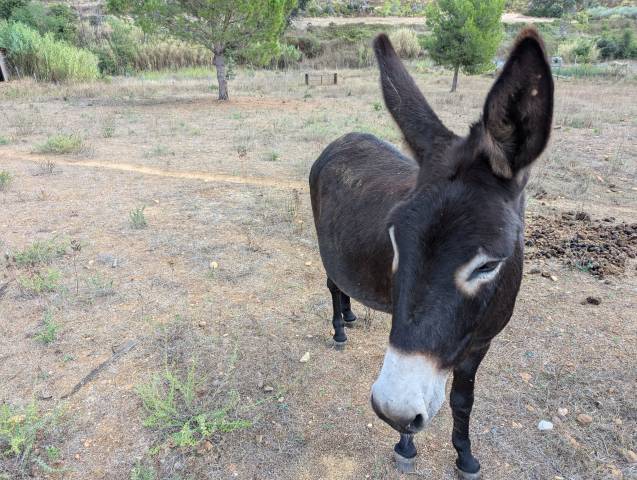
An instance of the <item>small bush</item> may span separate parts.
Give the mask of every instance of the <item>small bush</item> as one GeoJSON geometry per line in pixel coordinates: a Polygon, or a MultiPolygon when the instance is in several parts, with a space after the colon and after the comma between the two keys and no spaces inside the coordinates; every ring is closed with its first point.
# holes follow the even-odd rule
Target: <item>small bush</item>
{"type": "MultiPolygon", "coordinates": [[[[52,470],[45,462],[54,460],[55,446],[49,446],[44,450],[48,457],[42,458],[35,458],[37,444],[50,433],[57,420],[57,414],[43,414],[38,410],[37,403],[33,402],[23,408],[15,407],[5,403],[0,405],[0,458],[11,459],[15,462],[14,472],[27,472],[33,464],[39,465],[44,470],[52,470]]],[[[6,472],[3,467],[2,472],[6,472]]]]}
{"type": "Polygon", "coordinates": [[[60,286],[61,272],[55,269],[49,269],[45,272],[36,272],[28,276],[20,277],[18,279],[19,286],[23,289],[25,293],[32,295],[39,295],[45,293],[51,293],[57,291],[60,286]]]}
{"type": "Polygon", "coordinates": [[[54,259],[65,255],[67,246],[66,243],[61,242],[57,242],[54,240],[46,240],[44,241],[37,241],[25,249],[14,254],[13,258],[17,266],[22,267],[31,267],[42,264],[50,264],[54,259]]]}
{"type": "Polygon", "coordinates": [[[32,76],[38,80],[47,81],[60,81],[77,80],[81,81],[94,80],[99,76],[98,61],[96,56],[85,50],[73,46],[67,42],[56,40],[52,33],[48,33],[43,36],[35,30],[19,22],[0,21],[0,47],[7,50],[9,62],[13,65],[18,75],[25,76],[32,76]]]}
{"type": "Polygon", "coordinates": [[[558,55],[562,57],[565,62],[570,63],[583,63],[587,64],[594,63],[599,57],[599,51],[594,41],[581,38],[574,41],[560,44],[558,48],[558,55]]]}
{"type": "Polygon", "coordinates": [[[606,7],[598,7],[590,8],[586,11],[591,17],[596,18],[607,18],[613,16],[623,17],[630,18],[637,18],[637,6],[619,6],[610,8],[606,7]]]}
{"type": "Polygon", "coordinates": [[[146,228],[148,224],[144,214],[145,206],[141,206],[136,208],[129,213],[129,218],[132,228],[137,229],[141,229],[146,228]]]}
{"type": "Polygon", "coordinates": [[[20,22],[36,30],[41,34],[52,33],[57,40],[63,40],[72,43],[76,41],[77,31],[78,17],[74,9],[68,5],[64,4],[58,4],[46,5],[38,1],[31,1],[25,5],[13,10],[10,20],[14,22],[20,22]]]}
{"type": "Polygon", "coordinates": [[[83,141],[79,135],[75,134],[58,134],[48,138],[46,142],[37,148],[37,153],[50,154],[67,154],[80,152],[84,146],[83,141]]]}
{"type": "Polygon", "coordinates": [[[528,4],[527,14],[531,16],[544,17],[554,17],[558,18],[563,16],[564,14],[575,10],[577,2],[577,0],[530,0],[528,4]]]}
{"type": "Polygon", "coordinates": [[[54,342],[57,338],[58,332],[61,326],[54,321],[52,312],[48,311],[44,315],[42,327],[34,337],[36,340],[45,345],[48,345],[54,342]]]}
{"type": "Polygon", "coordinates": [[[637,42],[633,30],[629,28],[625,28],[621,33],[607,34],[598,39],[596,45],[599,50],[601,58],[605,60],[612,59],[632,59],[637,58],[637,42]]]}
{"type": "Polygon", "coordinates": [[[153,428],[165,438],[169,438],[175,447],[195,447],[202,441],[209,438],[216,433],[225,433],[252,426],[250,421],[229,418],[234,404],[229,403],[220,408],[209,411],[200,401],[196,391],[202,381],[197,379],[194,364],[188,371],[185,378],[168,368],[160,375],[155,376],[149,383],[139,386],[137,392],[141,399],[146,416],[144,423],[145,427],[153,428]]]}
{"type": "Polygon", "coordinates": [[[416,32],[408,28],[401,28],[391,33],[390,36],[391,41],[398,55],[402,58],[415,58],[421,53],[421,46],[416,32]]]}
{"type": "Polygon", "coordinates": [[[132,468],[130,476],[130,480],[153,480],[157,479],[155,470],[151,467],[146,466],[140,463],[138,463],[132,468]]]}
{"type": "Polygon", "coordinates": [[[12,178],[11,174],[7,171],[1,170],[0,173],[0,191],[6,191],[8,188],[11,182],[12,178]]]}

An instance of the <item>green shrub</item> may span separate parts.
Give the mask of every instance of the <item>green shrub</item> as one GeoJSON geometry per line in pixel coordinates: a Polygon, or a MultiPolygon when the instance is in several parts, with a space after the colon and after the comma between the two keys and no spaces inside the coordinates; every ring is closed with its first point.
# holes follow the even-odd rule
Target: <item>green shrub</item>
{"type": "Polygon", "coordinates": [[[11,22],[20,22],[36,30],[43,35],[50,32],[54,35],[57,40],[64,40],[72,43],[76,40],[78,17],[73,8],[64,4],[58,4],[46,5],[38,1],[31,1],[31,2],[14,10],[10,18],[11,22]]]}
{"type": "Polygon", "coordinates": [[[11,174],[7,171],[3,170],[0,170],[0,191],[6,191],[8,188],[11,182],[12,178],[11,174]]]}
{"type": "Polygon", "coordinates": [[[588,64],[593,63],[599,59],[599,51],[594,41],[581,38],[576,40],[558,45],[558,55],[561,56],[566,63],[583,63],[588,64]]]}
{"type": "Polygon", "coordinates": [[[25,249],[14,254],[13,258],[17,266],[22,267],[31,267],[43,264],[50,264],[54,259],[65,255],[67,246],[66,242],[58,242],[53,239],[52,240],[36,241],[25,249]]]}
{"type": "Polygon", "coordinates": [[[76,134],[58,134],[48,138],[46,142],[37,147],[37,153],[56,154],[61,154],[77,153],[81,151],[84,145],[81,137],[76,134]]]}
{"type": "Polygon", "coordinates": [[[42,326],[38,332],[34,337],[36,340],[45,345],[48,345],[54,342],[57,338],[58,333],[61,326],[55,322],[53,318],[53,314],[48,310],[44,315],[43,322],[42,326]]]}
{"type": "Polygon", "coordinates": [[[401,28],[390,33],[390,38],[395,49],[398,55],[403,58],[415,58],[421,53],[421,46],[417,35],[414,30],[407,28],[401,28]]]}
{"type": "Polygon", "coordinates": [[[132,228],[137,229],[141,229],[146,228],[148,224],[145,216],[144,211],[146,207],[142,206],[134,209],[129,213],[129,218],[132,228]]]}
{"type": "Polygon", "coordinates": [[[156,376],[148,383],[138,387],[137,392],[141,399],[146,416],[144,420],[144,426],[154,429],[164,437],[169,438],[174,446],[183,448],[196,446],[202,441],[217,433],[231,432],[235,430],[251,427],[251,421],[230,418],[235,402],[228,402],[220,408],[208,409],[196,393],[202,381],[197,378],[194,364],[185,376],[181,376],[176,372],[168,368],[161,374],[156,376]]]}
{"type": "Polygon", "coordinates": [[[528,15],[540,17],[561,17],[565,14],[575,10],[577,5],[577,0],[532,0],[528,3],[528,7],[526,12],[528,15]]]}
{"type": "Polygon", "coordinates": [[[311,59],[320,56],[324,50],[324,46],[317,37],[311,34],[287,37],[285,40],[287,44],[295,47],[302,53],[305,58],[311,59]]]}
{"type": "Polygon", "coordinates": [[[28,0],[0,0],[0,19],[8,20],[16,9],[20,8],[28,4],[28,0]]]}
{"type": "Polygon", "coordinates": [[[601,58],[605,60],[610,59],[632,59],[637,58],[637,42],[633,30],[629,28],[625,28],[620,34],[606,34],[599,38],[596,45],[599,50],[601,58]]]}
{"type": "Polygon", "coordinates": [[[0,21],[0,47],[7,49],[9,62],[14,66],[18,74],[24,76],[32,76],[39,80],[48,81],[85,80],[92,80],[97,78],[99,74],[97,58],[91,53],[85,50],[77,48],[66,42],[56,40],[53,34],[49,32],[43,36],[31,28],[19,22],[0,21]]]}
{"type": "Polygon", "coordinates": [[[607,18],[613,16],[623,17],[630,18],[637,18],[637,6],[621,6],[609,8],[600,6],[600,7],[589,8],[587,12],[591,17],[596,18],[607,18]]]}
{"type": "Polygon", "coordinates": [[[57,291],[60,286],[61,272],[55,269],[49,269],[45,272],[37,272],[30,275],[18,278],[19,285],[27,294],[39,295],[43,293],[49,293],[57,291]]]}
{"type": "MultiPolygon", "coordinates": [[[[58,418],[58,414],[44,414],[39,411],[37,403],[33,402],[23,408],[15,407],[5,403],[0,405],[0,459],[13,459],[16,465],[13,469],[16,476],[11,476],[6,478],[25,478],[19,473],[27,473],[32,465],[37,465],[44,470],[53,470],[45,462],[55,460],[56,447],[52,446],[45,448],[46,458],[33,458],[37,453],[37,445],[50,433],[58,418]]],[[[1,475],[11,468],[8,463],[4,463],[2,467],[9,467],[0,470],[0,478],[5,478],[1,475]]],[[[34,472],[30,472],[27,476],[31,476],[34,472]]]]}

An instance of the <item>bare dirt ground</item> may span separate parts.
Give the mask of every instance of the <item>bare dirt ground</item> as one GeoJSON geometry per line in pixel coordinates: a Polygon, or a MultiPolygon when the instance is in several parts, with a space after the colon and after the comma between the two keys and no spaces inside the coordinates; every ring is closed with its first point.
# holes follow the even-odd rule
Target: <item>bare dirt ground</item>
{"type": "MultiPolygon", "coordinates": [[[[424,25],[424,17],[402,17],[396,16],[378,17],[374,16],[364,17],[332,17],[326,16],[324,17],[303,17],[295,19],[293,23],[296,28],[305,29],[308,24],[317,27],[325,27],[331,24],[340,25],[344,25],[362,23],[376,25],[424,25]]],[[[545,17],[531,17],[518,13],[508,12],[503,14],[502,19],[503,22],[512,24],[519,23],[544,23],[553,21],[556,19],[545,17]]]]}
{"type": "MultiPolygon", "coordinates": [[[[339,86],[305,89],[300,72],[241,72],[231,84],[232,102],[218,103],[207,79],[145,81],[130,79],[90,85],[48,86],[22,81],[1,86],[0,169],[13,177],[0,198],[0,308],[0,403],[21,406],[35,400],[42,412],[60,412],[52,431],[37,437],[35,457],[52,444],[60,449],[48,472],[36,463],[22,464],[12,457],[0,458],[0,478],[126,479],[131,478],[192,479],[398,479],[390,458],[397,435],[374,416],[368,402],[369,389],[380,367],[389,332],[389,317],[353,305],[361,320],[343,353],[331,349],[330,303],[314,234],[306,182],[311,163],[331,140],[349,131],[369,131],[400,146],[400,135],[382,106],[375,70],[341,71],[339,86]],[[196,402],[224,405],[234,397],[231,417],[251,420],[251,427],[214,435],[195,447],[177,447],[160,432],[143,424],[146,414],[136,389],[167,368],[182,372],[192,367],[197,376],[196,402]],[[14,257],[37,240],[65,243],[64,251],[45,266],[20,266],[14,257]],[[51,134],[78,134],[84,143],[77,153],[66,155],[32,154],[51,134]],[[35,295],[25,287],[24,279],[49,268],[60,272],[59,285],[35,295]],[[73,394],[64,399],[83,378],[131,340],[135,347],[108,364],[73,394]],[[48,345],[38,339],[47,315],[60,326],[56,336],[48,345]],[[132,228],[129,212],[144,205],[147,228],[132,228]],[[155,477],[130,476],[136,464],[155,472],[155,477]]],[[[513,320],[495,342],[478,375],[471,436],[487,479],[582,479],[637,478],[637,468],[627,451],[637,451],[637,275],[635,258],[637,210],[637,105],[630,96],[634,83],[557,82],[555,133],[529,184],[528,246],[525,276],[513,320]],[[572,242],[607,248],[614,268],[600,275],[587,261],[569,253],[572,242]],[[553,421],[554,430],[542,432],[536,427],[541,419],[553,421]],[[576,420],[584,413],[592,422],[576,420]]],[[[419,83],[444,122],[461,134],[477,118],[491,78],[461,78],[459,94],[448,94],[448,76],[416,74],[419,83]]],[[[417,477],[454,479],[450,410],[445,406],[428,430],[417,436],[417,477]]]]}

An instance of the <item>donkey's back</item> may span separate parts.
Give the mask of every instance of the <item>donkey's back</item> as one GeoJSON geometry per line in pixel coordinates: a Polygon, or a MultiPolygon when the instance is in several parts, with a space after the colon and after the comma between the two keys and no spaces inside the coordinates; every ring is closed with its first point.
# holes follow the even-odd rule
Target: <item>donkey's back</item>
{"type": "Polygon", "coordinates": [[[322,153],[312,166],[309,179],[312,206],[319,242],[320,253],[329,278],[333,280],[344,293],[373,308],[390,312],[390,267],[392,260],[392,250],[385,223],[391,209],[413,189],[418,175],[418,166],[415,161],[404,155],[391,145],[369,134],[350,133],[332,142],[322,153]],[[355,279],[351,274],[352,270],[358,273],[355,279]],[[373,290],[368,285],[377,285],[373,290]]]}

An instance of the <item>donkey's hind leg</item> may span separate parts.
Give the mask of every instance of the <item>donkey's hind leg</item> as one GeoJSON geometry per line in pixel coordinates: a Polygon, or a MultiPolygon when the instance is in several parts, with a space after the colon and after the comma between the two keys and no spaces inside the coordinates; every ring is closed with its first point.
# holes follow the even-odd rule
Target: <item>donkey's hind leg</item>
{"type": "Polygon", "coordinates": [[[341,302],[341,292],[334,282],[328,278],[327,282],[327,286],[331,293],[333,310],[333,317],[332,321],[334,330],[334,334],[333,338],[336,345],[339,346],[343,346],[347,340],[347,337],[344,330],[344,324],[342,307],[341,302]]]}
{"type": "Polygon", "coordinates": [[[351,307],[350,297],[345,294],[341,291],[341,301],[342,315],[345,323],[345,327],[353,327],[357,319],[356,315],[352,312],[351,307]]]}

